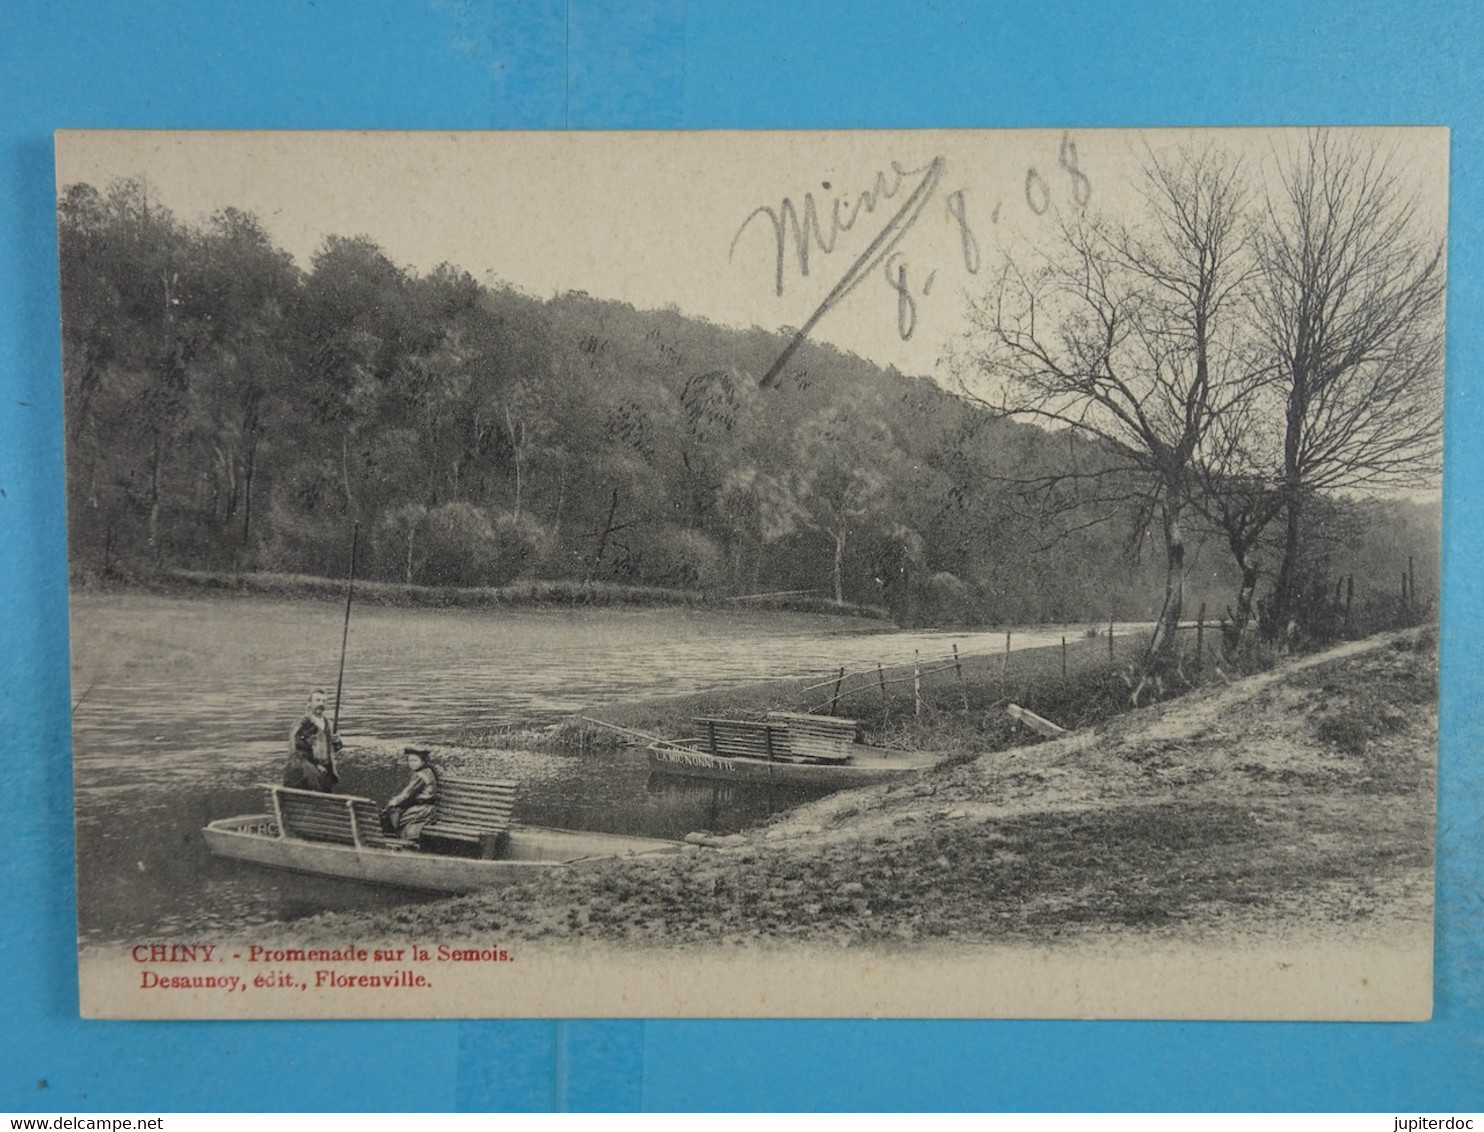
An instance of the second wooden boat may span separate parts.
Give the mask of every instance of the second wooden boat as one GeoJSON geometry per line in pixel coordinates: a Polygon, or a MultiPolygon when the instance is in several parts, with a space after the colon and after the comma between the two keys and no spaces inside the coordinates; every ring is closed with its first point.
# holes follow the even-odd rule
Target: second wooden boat
{"type": "Polygon", "coordinates": [[[703,734],[693,738],[653,743],[647,748],[651,771],[669,775],[728,781],[815,788],[842,789],[915,775],[939,762],[941,753],[894,751],[857,742],[857,721],[825,716],[772,713],[764,720],[699,718],[694,721],[703,734]]]}

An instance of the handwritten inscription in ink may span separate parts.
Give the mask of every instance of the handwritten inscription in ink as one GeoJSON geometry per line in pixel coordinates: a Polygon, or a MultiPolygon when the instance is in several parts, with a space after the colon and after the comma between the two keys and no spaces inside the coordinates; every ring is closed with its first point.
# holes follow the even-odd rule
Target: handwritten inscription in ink
{"type": "MultiPolygon", "coordinates": [[[[936,198],[942,201],[945,219],[956,229],[963,271],[972,277],[981,269],[982,253],[971,212],[971,187],[959,186],[939,195],[947,161],[940,155],[922,166],[908,168],[895,161],[876,173],[867,188],[818,198],[814,189],[804,192],[801,202],[786,196],[776,208],[769,204],[759,205],[744,218],[731,241],[730,256],[735,258],[739,242],[757,228],[769,234],[774,293],[784,296],[792,263],[801,279],[809,276],[812,262],[834,255],[845,234],[880,218],[866,247],[860,251],[761,380],[763,388],[776,384],[789,359],[816,325],[871,274],[880,268],[884,282],[896,295],[896,331],[903,341],[910,340],[916,330],[920,300],[931,295],[939,268],[930,269],[919,281],[909,278],[908,264],[900,249],[906,236],[936,198]]],[[[1076,145],[1069,133],[1063,133],[1056,159],[1071,205],[1086,207],[1092,196],[1092,182],[1079,165],[1076,145]]],[[[1036,166],[1028,166],[1024,178],[1024,205],[1035,217],[1045,214],[1054,203],[1053,188],[1036,166]]],[[[978,223],[998,224],[1005,201],[999,200],[978,223]]],[[[835,193],[831,181],[819,182],[824,194],[835,193]]]]}

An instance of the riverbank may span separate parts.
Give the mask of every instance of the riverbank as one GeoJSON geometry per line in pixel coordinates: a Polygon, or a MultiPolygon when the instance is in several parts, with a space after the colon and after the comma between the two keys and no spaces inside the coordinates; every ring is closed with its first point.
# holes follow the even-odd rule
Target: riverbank
{"type": "MultiPolygon", "coordinates": [[[[1375,937],[1424,948],[1431,932],[1436,734],[1436,655],[1432,631],[1416,630],[1355,642],[1243,679],[1214,683],[1164,705],[1113,715],[1052,741],[995,750],[968,737],[938,769],[913,782],[837,794],[780,816],[730,849],[697,849],[663,860],[601,863],[478,896],[376,913],[324,915],[274,929],[300,943],[342,938],[497,939],[509,947],[600,945],[678,948],[753,945],[895,948],[1080,941],[1230,945],[1235,940],[1311,939],[1348,944],[1375,937]]],[[[990,710],[980,722],[989,735],[999,726],[990,710]]]]}
{"type": "MultiPolygon", "coordinates": [[[[1036,740],[1004,711],[1015,702],[1069,730],[1092,726],[1129,710],[1129,673],[1148,645],[1147,632],[1122,627],[1116,636],[1063,638],[1064,644],[924,659],[918,665],[886,664],[827,677],[765,679],[692,693],[629,699],[579,714],[554,726],[539,728],[467,728],[458,738],[458,745],[472,747],[509,746],[562,750],[602,750],[650,738],[673,739],[693,733],[696,717],[762,718],[770,712],[824,714],[857,720],[864,742],[898,751],[992,751],[1036,740]]],[[[1214,661],[1208,655],[1206,668],[1190,657],[1194,678],[1218,678],[1214,661]]]]}
{"type": "MultiPolygon", "coordinates": [[[[731,596],[692,590],[602,582],[532,579],[495,587],[432,586],[365,580],[355,582],[355,601],[366,605],[434,609],[458,609],[576,607],[635,607],[798,612],[889,621],[889,613],[881,607],[844,603],[807,593],[790,593],[731,596]]],[[[71,586],[79,592],[108,593],[138,592],[170,596],[232,596],[345,601],[346,580],[310,575],[251,572],[240,573],[164,569],[154,572],[113,579],[73,578],[71,586]]]]}

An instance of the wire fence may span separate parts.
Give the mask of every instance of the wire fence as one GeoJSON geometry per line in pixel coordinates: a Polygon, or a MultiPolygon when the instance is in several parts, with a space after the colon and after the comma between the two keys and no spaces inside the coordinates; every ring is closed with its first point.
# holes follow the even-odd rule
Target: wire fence
{"type": "Polygon", "coordinates": [[[965,711],[969,710],[971,678],[976,687],[997,680],[1006,690],[1014,680],[1055,678],[1069,679],[1090,671],[1105,669],[1108,664],[1136,660],[1147,646],[1149,635],[1142,627],[1121,632],[1100,629],[1095,635],[1063,636],[1059,644],[1016,649],[1013,631],[1005,634],[1004,648],[993,652],[961,653],[956,643],[948,653],[925,657],[918,653],[910,665],[877,663],[870,667],[851,670],[842,665],[835,675],[802,687],[801,694],[826,693],[808,705],[809,712],[837,715],[842,705],[859,704],[864,696],[877,697],[884,709],[890,706],[894,692],[911,684],[913,709],[916,715],[934,709],[926,697],[928,693],[957,693],[954,698],[965,711]]]}
{"type": "MultiPolygon", "coordinates": [[[[1075,637],[1062,636],[1059,644],[1014,649],[1014,630],[1004,632],[1004,649],[963,655],[955,643],[948,654],[924,657],[919,652],[911,665],[877,663],[872,667],[849,670],[843,665],[834,676],[804,686],[802,694],[828,691],[826,696],[808,705],[809,712],[837,715],[842,704],[861,703],[862,697],[877,696],[883,710],[890,710],[893,692],[910,683],[914,714],[934,709],[924,692],[954,692],[964,711],[970,708],[970,681],[965,670],[973,670],[977,687],[998,680],[1001,692],[1008,693],[1013,681],[1067,680],[1125,662],[1136,666],[1146,659],[1154,628],[1146,623],[1120,625],[1111,621],[1075,637]]],[[[1400,599],[1379,614],[1367,609],[1365,616],[1355,599],[1355,581],[1352,575],[1341,576],[1327,604],[1336,639],[1412,623],[1428,607],[1416,597],[1413,559],[1409,557],[1407,570],[1400,577],[1400,599]]],[[[1230,623],[1226,617],[1208,618],[1206,604],[1201,602],[1195,618],[1175,626],[1182,663],[1197,670],[1222,659],[1230,623]]]]}

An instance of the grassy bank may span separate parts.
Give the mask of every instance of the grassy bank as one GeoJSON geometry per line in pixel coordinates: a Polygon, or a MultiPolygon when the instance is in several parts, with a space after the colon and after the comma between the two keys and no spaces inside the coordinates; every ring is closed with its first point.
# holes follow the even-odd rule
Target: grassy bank
{"type": "MultiPolygon", "coordinates": [[[[788,611],[886,620],[888,614],[881,608],[834,601],[806,594],[753,595],[742,599],[699,591],[615,583],[560,580],[525,580],[498,587],[429,586],[365,580],[355,581],[355,600],[364,604],[418,608],[475,608],[569,606],[606,607],[629,606],[788,611]]],[[[344,600],[346,580],[310,575],[163,570],[124,578],[73,577],[71,584],[79,590],[114,591],[137,590],[179,596],[245,596],[317,600],[344,600]]]]}
{"type": "MultiPolygon", "coordinates": [[[[711,691],[617,703],[586,714],[629,731],[668,739],[694,732],[693,717],[761,718],[771,711],[833,714],[858,720],[866,742],[901,750],[953,752],[953,758],[1035,742],[1039,738],[1010,717],[1004,709],[1013,702],[1070,730],[1094,725],[1130,709],[1128,674],[1148,643],[1143,634],[1120,634],[1113,639],[1112,658],[1107,637],[1067,639],[1068,644],[924,663],[920,679],[910,664],[849,673],[843,678],[784,679],[729,686],[711,691]]],[[[576,719],[540,733],[472,730],[460,738],[464,746],[530,744],[569,749],[602,749],[635,740],[630,736],[576,719]]],[[[1218,679],[1210,659],[1203,676],[1218,679]]],[[[1201,672],[1192,661],[1192,675],[1201,672]]]]}

